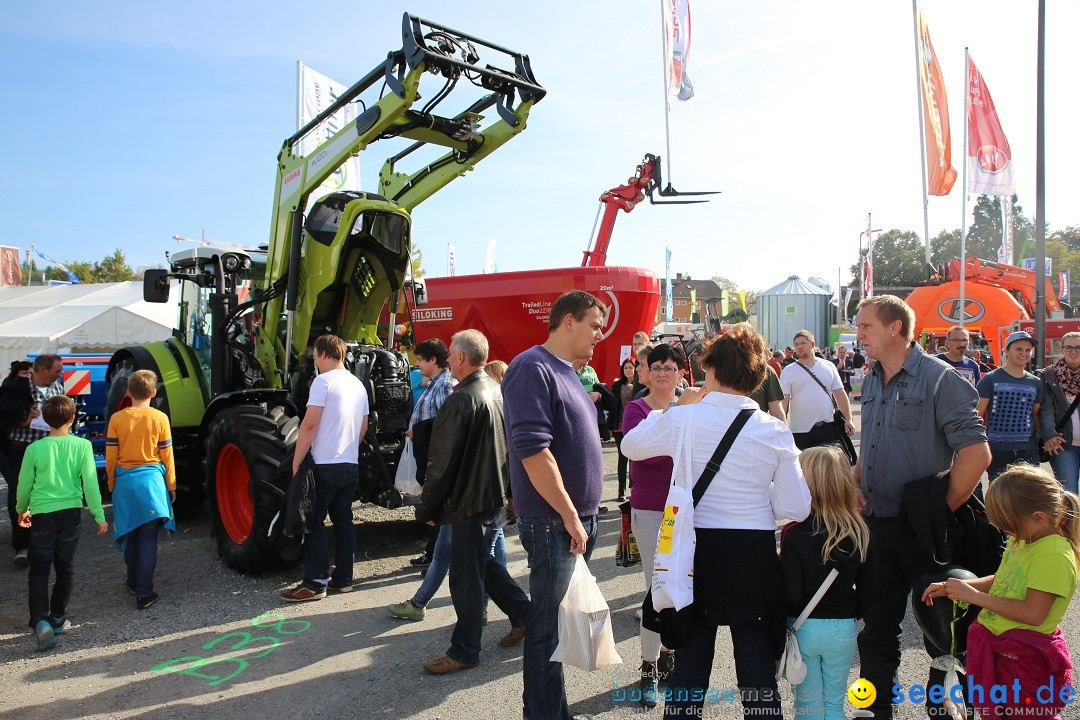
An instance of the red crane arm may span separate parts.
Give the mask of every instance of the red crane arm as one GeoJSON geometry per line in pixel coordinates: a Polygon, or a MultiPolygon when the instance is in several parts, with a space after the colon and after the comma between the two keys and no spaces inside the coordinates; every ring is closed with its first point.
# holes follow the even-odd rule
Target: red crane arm
{"type": "Polygon", "coordinates": [[[581,267],[606,265],[607,253],[617,213],[620,209],[628,213],[652,191],[651,186],[654,182],[654,166],[659,163],[659,158],[647,153],[641,164],[637,166],[634,176],[628,179],[627,183],[608,190],[599,197],[604,209],[593,249],[585,251],[581,267]]]}

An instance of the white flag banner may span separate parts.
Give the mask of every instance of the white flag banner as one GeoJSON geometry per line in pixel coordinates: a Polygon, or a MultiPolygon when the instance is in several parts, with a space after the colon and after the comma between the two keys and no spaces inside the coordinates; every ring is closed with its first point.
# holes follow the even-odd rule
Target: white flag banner
{"type": "Polygon", "coordinates": [[[447,259],[447,272],[448,276],[452,277],[456,275],[456,265],[455,246],[452,244],[448,244],[447,259]]]}
{"type": "Polygon", "coordinates": [[[689,57],[691,40],[689,0],[671,0],[665,16],[665,48],[668,79],[668,94],[683,102],[694,97],[694,90],[686,71],[689,57]]]}
{"type": "MultiPolygon", "coordinates": [[[[298,129],[304,126],[336,101],[348,88],[311,69],[298,60],[298,129]]],[[[351,103],[331,116],[303,138],[299,144],[299,154],[307,157],[320,145],[357,117],[356,103],[351,103]]],[[[340,167],[310,195],[309,204],[329,193],[344,190],[361,190],[359,157],[352,157],[340,167]]]]}

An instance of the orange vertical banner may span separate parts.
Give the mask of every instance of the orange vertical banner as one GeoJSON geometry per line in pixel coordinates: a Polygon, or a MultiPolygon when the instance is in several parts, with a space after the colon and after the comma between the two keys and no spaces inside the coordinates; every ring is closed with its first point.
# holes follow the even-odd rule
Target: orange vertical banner
{"type": "Polygon", "coordinates": [[[918,7],[917,16],[919,43],[919,66],[926,140],[925,147],[927,163],[928,194],[938,196],[948,195],[958,175],[951,163],[951,139],[947,99],[943,76],[930,40],[928,29],[922,11],[918,7]]]}

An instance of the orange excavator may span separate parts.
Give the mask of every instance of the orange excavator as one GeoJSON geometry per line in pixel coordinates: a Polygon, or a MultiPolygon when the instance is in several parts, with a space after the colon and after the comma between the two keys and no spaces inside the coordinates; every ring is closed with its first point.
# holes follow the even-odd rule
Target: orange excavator
{"type": "MultiPolygon", "coordinates": [[[[1001,327],[1010,326],[1014,321],[1034,318],[1036,313],[1035,290],[1040,277],[1037,272],[1015,266],[968,257],[964,263],[965,277],[964,307],[960,307],[960,277],[961,263],[957,260],[948,261],[924,284],[913,291],[906,300],[916,313],[915,336],[925,333],[944,334],[950,327],[962,323],[973,334],[981,332],[995,358],[1000,357],[999,336],[1001,327]]],[[[1048,317],[1063,311],[1069,312],[1062,306],[1049,278],[1043,276],[1044,290],[1048,317]]]]}

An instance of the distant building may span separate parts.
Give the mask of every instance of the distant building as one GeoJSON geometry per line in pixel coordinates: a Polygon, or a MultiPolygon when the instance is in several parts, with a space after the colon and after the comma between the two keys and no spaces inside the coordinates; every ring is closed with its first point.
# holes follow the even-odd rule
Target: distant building
{"type": "MultiPolygon", "coordinates": [[[[706,317],[705,304],[711,300],[710,306],[715,315],[720,316],[724,289],[712,280],[693,280],[688,274],[678,273],[672,279],[672,293],[673,307],[672,322],[691,323],[703,323],[706,317]],[[692,291],[696,306],[691,308],[692,291]]],[[[665,311],[666,299],[665,282],[661,278],[661,299],[656,319],[656,325],[666,321],[665,311]]]]}

